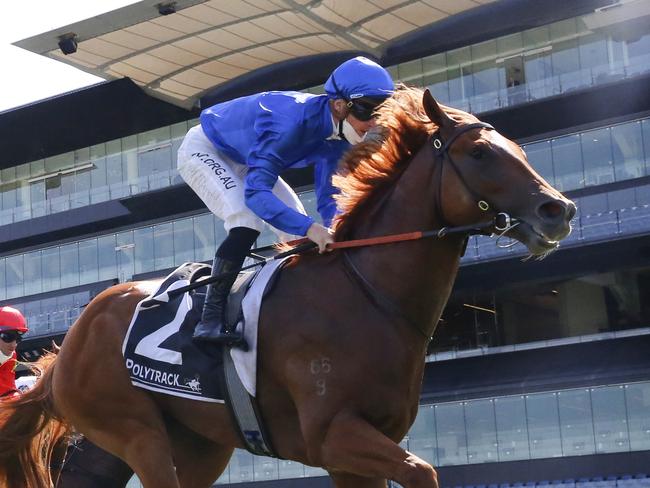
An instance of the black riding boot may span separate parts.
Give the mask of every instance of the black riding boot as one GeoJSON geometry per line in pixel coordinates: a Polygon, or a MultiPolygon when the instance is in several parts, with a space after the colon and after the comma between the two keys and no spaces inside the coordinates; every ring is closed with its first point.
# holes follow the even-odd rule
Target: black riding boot
{"type": "Polygon", "coordinates": [[[226,319],[227,301],[228,295],[246,255],[259,234],[257,231],[243,227],[239,227],[231,230],[228,236],[217,251],[212,268],[212,277],[226,273],[230,273],[217,282],[208,285],[201,320],[194,330],[193,339],[197,341],[203,341],[223,344],[233,347],[246,348],[246,342],[241,334],[235,330],[236,324],[229,324],[226,319]]]}

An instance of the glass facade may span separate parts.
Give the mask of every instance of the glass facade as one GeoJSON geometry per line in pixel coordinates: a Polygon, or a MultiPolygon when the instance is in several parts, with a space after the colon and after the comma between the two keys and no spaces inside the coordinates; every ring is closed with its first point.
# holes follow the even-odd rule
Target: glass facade
{"type": "Polygon", "coordinates": [[[195,126],[198,120],[191,120],[77,150],[5,169],[0,170],[0,226],[106,201],[131,196],[182,182],[176,170],[176,153],[189,127],[195,126]]]}
{"type": "Polygon", "coordinates": [[[487,290],[477,289],[456,291],[449,300],[434,335],[429,352],[435,355],[435,359],[451,359],[455,356],[446,353],[452,351],[481,351],[504,352],[515,350],[517,345],[524,345],[528,348],[544,347],[577,341],[570,338],[603,339],[635,333],[650,333],[650,309],[643,300],[650,292],[650,267],[637,267],[601,273],[594,272],[576,277],[509,285],[487,290]]]}
{"type": "Polygon", "coordinates": [[[428,87],[436,98],[443,103],[475,113],[479,113],[596,85],[613,82],[650,71],[650,33],[645,22],[628,23],[622,29],[620,18],[647,18],[650,14],[647,5],[640,8],[638,1],[617,6],[619,17],[610,12],[596,12],[542,26],[390,67],[394,78],[411,85],[428,87]]]}
{"type": "Polygon", "coordinates": [[[642,177],[650,174],[650,119],[642,119],[563,136],[529,143],[523,145],[529,160],[538,172],[552,185],[560,191],[572,190],[642,177]]]}
{"type": "MultiPolygon", "coordinates": [[[[594,454],[650,450],[650,382],[600,386],[488,398],[420,406],[417,418],[401,446],[435,466],[449,466],[594,454]]],[[[323,470],[306,467],[298,463],[254,456],[244,450],[236,450],[231,462],[217,484],[322,476],[326,474],[323,470]]]]}

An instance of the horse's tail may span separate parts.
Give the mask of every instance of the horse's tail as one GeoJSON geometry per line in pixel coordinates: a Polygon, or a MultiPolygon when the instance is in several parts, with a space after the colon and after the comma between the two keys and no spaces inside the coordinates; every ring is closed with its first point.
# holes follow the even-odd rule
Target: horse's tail
{"type": "Polygon", "coordinates": [[[52,484],[49,468],[53,449],[57,443],[68,431],[67,425],[55,414],[52,392],[52,379],[56,357],[56,354],[47,354],[36,363],[36,367],[42,372],[34,387],[25,393],[10,400],[0,402],[0,486],[8,488],[50,488],[52,484]]]}

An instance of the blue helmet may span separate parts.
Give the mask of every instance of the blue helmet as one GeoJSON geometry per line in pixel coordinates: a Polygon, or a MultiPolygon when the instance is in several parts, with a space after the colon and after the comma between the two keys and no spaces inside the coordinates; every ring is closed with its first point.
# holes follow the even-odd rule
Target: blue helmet
{"type": "Polygon", "coordinates": [[[367,97],[374,98],[385,98],[391,96],[394,90],[394,84],[388,71],[376,63],[362,56],[358,56],[343,63],[334,70],[325,83],[325,90],[329,97],[335,99],[344,99],[350,101],[355,99],[367,97]]]}

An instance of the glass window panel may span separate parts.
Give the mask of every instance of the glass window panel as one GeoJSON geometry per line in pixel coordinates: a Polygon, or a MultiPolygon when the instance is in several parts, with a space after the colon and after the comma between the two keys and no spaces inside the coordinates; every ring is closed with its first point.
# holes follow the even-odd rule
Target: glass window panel
{"type": "Polygon", "coordinates": [[[122,145],[121,140],[114,140],[106,143],[106,165],[107,185],[109,186],[110,190],[109,198],[120,198],[128,195],[124,182],[122,163],[122,145]]]}
{"type": "Polygon", "coordinates": [[[272,480],[277,480],[279,477],[277,460],[272,458],[253,456],[253,463],[254,477],[255,481],[272,480]]]}
{"type": "Polygon", "coordinates": [[[628,424],[630,435],[630,445],[631,449],[637,451],[646,450],[650,450],[650,383],[635,384],[627,385],[625,390],[628,424]]]}
{"type": "Polygon", "coordinates": [[[438,465],[436,430],[434,407],[433,405],[422,405],[419,409],[416,419],[408,434],[408,450],[429,463],[434,465],[438,465]]]}
{"type": "Polygon", "coordinates": [[[24,256],[25,295],[30,295],[40,293],[42,292],[41,254],[41,251],[33,251],[35,252],[26,253],[24,256]]]}
{"type": "Polygon", "coordinates": [[[444,103],[449,103],[449,93],[446,52],[423,58],[422,62],[423,68],[423,86],[427,86],[430,90],[434,98],[444,103]]]}
{"type": "Polygon", "coordinates": [[[214,228],[214,217],[210,214],[204,214],[193,218],[194,245],[195,251],[195,259],[198,261],[209,261],[213,259],[216,248],[214,228]]]}
{"type": "Polygon", "coordinates": [[[618,125],[611,127],[611,139],[616,179],[617,181],[636,178],[640,177],[645,175],[643,145],[642,124],[638,121],[618,125]]]}
{"type": "Polygon", "coordinates": [[[546,458],[562,456],[562,451],[557,401],[555,393],[542,393],[540,394],[526,395],[526,407],[528,423],[530,454],[531,458],[546,458]]]}
{"type": "Polygon", "coordinates": [[[643,141],[644,154],[646,173],[650,173],[648,169],[650,166],[650,119],[644,119],[641,124],[643,141]]]}
{"type": "Polygon", "coordinates": [[[279,468],[279,478],[282,479],[301,478],[305,476],[304,467],[302,464],[294,461],[284,460],[278,460],[279,468]]]}
{"type": "Polygon", "coordinates": [[[623,386],[612,386],[592,389],[591,393],[596,443],[596,453],[602,453],[628,451],[630,447],[625,404],[624,391],[623,386]]]}
{"type": "Polygon", "coordinates": [[[423,86],[423,68],[421,58],[413,61],[402,63],[398,65],[399,81],[412,86],[423,86]]]}
{"type": "Polygon", "coordinates": [[[119,282],[124,282],[132,280],[134,269],[134,250],[133,231],[127,231],[116,234],[116,252],[118,275],[119,282]]]}
{"type": "Polygon", "coordinates": [[[161,270],[173,267],[174,263],[174,252],[173,231],[173,227],[172,223],[167,223],[154,226],[154,248],[155,270],[161,270]]]}
{"type": "Polygon", "coordinates": [[[585,184],[581,149],[580,136],[576,134],[563,137],[551,140],[553,156],[553,171],[556,178],[555,183],[558,190],[563,191],[580,188],[584,187],[585,184]]]}
{"type": "Polygon", "coordinates": [[[16,181],[16,173],[15,166],[11,168],[7,168],[0,170],[0,177],[1,205],[3,209],[13,208],[17,206],[17,198],[16,191],[18,184],[16,181]]]}
{"type": "Polygon", "coordinates": [[[561,434],[563,451],[564,456],[592,454],[595,452],[593,425],[590,392],[583,389],[558,392],[558,400],[561,430],[561,434]]]}
{"type": "MultiPolygon", "coordinates": [[[[215,241],[219,246],[226,237],[226,232],[224,226],[224,221],[218,218],[212,214],[210,214],[213,218],[215,233],[215,241]]],[[[259,240],[258,243],[259,246],[259,240]]]]}
{"type": "Polygon", "coordinates": [[[328,474],[324,469],[315,467],[307,466],[305,466],[305,477],[318,477],[327,476],[328,474]]]}
{"type": "Polygon", "coordinates": [[[30,177],[34,177],[43,175],[45,172],[45,167],[44,160],[40,160],[34,161],[29,163],[30,169],[30,177]]]}
{"type": "Polygon", "coordinates": [[[555,185],[555,178],[553,172],[553,163],[551,142],[547,140],[534,143],[528,144],[523,147],[526,153],[529,162],[538,173],[548,182],[552,185],[555,185]]]}
{"type": "Polygon", "coordinates": [[[553,95],[553,83],[552,60],[550,49],[541,52],[536,50],[530,54],[526,54],[523,59],[524,76],[526,81],[526,87],[530,99],[540,99],[553,95]]]}
{"type": "Polygon", "coordinates": [[[235,449],[235,450],[229,464],[230,472],[230,482],[233,483],[250,482],[254,481],[253,468],[253,455],[250,453],[241,449],[235,449]]]}
{"type": "Polygon", "coordinates": [[[43,291],[58,290],[61,286],[61,274],[59,248],[57,247],[52,247],[42,250],[42,263],[43,285],[43,291]]]}
{"type": "Polygon", "coordinates": [[[472,102],[472,110],[479,112],[491,110],[502,106],[499,99],[500,79],[502,75],[500,67],[496,65],[497,49],[497,44],[495,40],[492,40],[475,45],[471,47],[473,66],[472,65],[473,76],[474,96],[472,102]]]}
{"type": "Polygon", "coordinates": [[[487,63],[483,63],[474,67],[473,79],[474,89],[474,95],[471,101],[471,110],[477,112],[483,112],[495,109],[501,107],[504,103],[502,97],[500,85],[501,72],[498,67],[491,66],[487,63]]]}
{"type": "Polygon", "coordinates": [[[73,152],[66,152],[68,153],[61,154],[46,158],[44,162],[45,166],[45,173],[53,173],[61,170],[70,168],[74,166],[75,157],[73,152]]]}
{"type": "Polygon", "coordinates": [[[627,76],[635,75],[647,72],[650,68],[650,33],[647,32],[647,27],[641,25],[640,28],[645,30],[637,33],[637,37],[630,35],[630,40],[626,41],[629,61],[626,67],[627,76]]]}
{"type": "Polygon", "coordinates": [[[24,282],[23,255],[19,253],[19,255],[10,256],[6,258],[6,280],[7,298],[13,298],[21,296],[24,294],[23,286],[24,282]]]}
{"type": "Polygon", "coordinates": [[[435,405],[435,420],[437,428],[438,451],[439,457],[439,466],[467,464],[467,441],[462,403],[450,403],[450,404],[435,405]]]}
{"type": "Polygon", "coordinates": [[[554,23],[549,26],[550,38],[552,46],[552,52],[551,56],[552,60],[554,77],[554,90],[556,94],[582,85],[589,82],[581,80],[579,61],[579,54],[577,40],[577,28],[575,19],[569,19],[554,23]]]}
{"type": "Polygon", "coordinates": [[[467,99],[473,95],[473,82],[471,74],[471,50],[469,46],[463,48],[454,50],[449,52],[447,57],[449,65],[449,79],[450,103],[459,108],[467,107],[467,99]]]}
{"type": "Polygon", "coordinates": [[[76,208],[89,205],[90,203],[91,170],[89,169],[75,172],[74,177],[74,188],[70,202],[71,208],[76,208]]]}
{"type": "Polygon", "coordinates": [[[106,144],[99,144],[90,147],[90,157],[94,166],[91,170],[91,182],[90,182],[92,190],[91,195],[91,203],[96,203],[109,200],[108,183],[107,181],[106,144]]]}
{"type": "MultiPolygon", "coordinates": [[[[187,122],[180,122],[171,126],[171,131],[172,143],[171,152],[172,158],[171,167],[173,175],[177,175],[177,156],[178,150],[188,130],[188,126],[187,122]]],[[[175,180],[170,183],[175,184],[175,180]]]]}
{"type": "Polygon", "coordinates": [[[523,50],[523,38],[522,33],[515,33],[510,35],[504,36],[497,39],[497,52],[500,58],[505,58],[510,57],[514,55],[519,55],[523,50]]]}
{"type": "Polygon", "coordinates": [[[137,134],[137,145],[140,150],[152,147],[161,145],[163,143],[168,143],[171,137],[170,126],[166,126],[137,134]]]}
{"type": "Polygon", "coordinates": [[[31,210],[32,208],[31,215],[32,218],[43,216],[45,215],[46,208],[45,199],[45,180],[41,180],[30,184],[30,190],[31,210]]]}
{"type": "Polygon", "coordinates": [[[188,218],[173,222],[173,233],[174,265],[178,266],[186,262],[192,262],[195,260],[194,255],[194,232],[192,219],[188,218]]]}
{"type": "Polygon", "coordinates": [[[19,182],[19,185],[17,189],[17,206],[22,208],[20,216],[17,220],[25,220],[29,218],[29,209],[31,201],[30,198],[30,186],[27,180],[30,178],[30,168],[29,164],[24,164],[16,167],[16,177],[19,182]]]}
{"type": "Polygon", "coordinates": [[[583,70],[588,71],[591,84],[602,83],[608,80],[610,72],[608,50],[608,42],[601,32],[596,32],[580,37],[579,42],[579,61],[583,70]]]}
{"type": "Polygon", "coordinates": [[[64,245],[60,246],[61,278],[61,288],[70,287],[79,285],[79,264],[78,247],[77,243],[73,243],[64,245]]]}
{"type": "Polygon", "coordinates": [[[581,134],[582,156],[583,156],[585,176],[585,185],[588,186],[610,183],[614,181],[614,169],[612,153],[612,148],[609,127],[585,132],[581,134]]]}
{"type": "Polygon", "coordinates": [[[116,243],[116,239],[115,235],[108,235],[97,238],[98,254],[99,278],[100,281],[109,280],[113,280],[117,278],[117,272],[116,249],[115,251],[116,243]]]}
{"type": "Polygon", "coordinates": [[[135,273],[143,273],[150,272],[155,270],[154,255],[154,246],[153,227],[145,227],[147,228],[136,229],[134,230],[135,256],[135,273]]]}
{"type": "Polygon", "coordinates": [[[495,415],[493,400],[489,399],[486,400],[477,400],[466,402],[465,407],[465,420],[467,432],[468,463],[498,462],[495,415]]]}
{"type": "Polygon", "coordinates": [[[123,181],[129,184],[136,184],[138,177],[138,135],[133,135],[131,136],[123,137],[121,140],[122,177],[123,181]]]}
{"type": "Polygon", "coordinates": [[[497,398],[494,402],[496,422],[499,460],[502,461],[529,459],[530,455],[527,427],[525,401],[523,396],[515,397],[509,397],[497,398]]]}
{"type": "Polygon", "coordinates": [[[97,239],[89,239],[79,242],[79,276],[80,284],[85,284],[98,281],[99,277],[98,256],[98,252],[97,239]]]}

